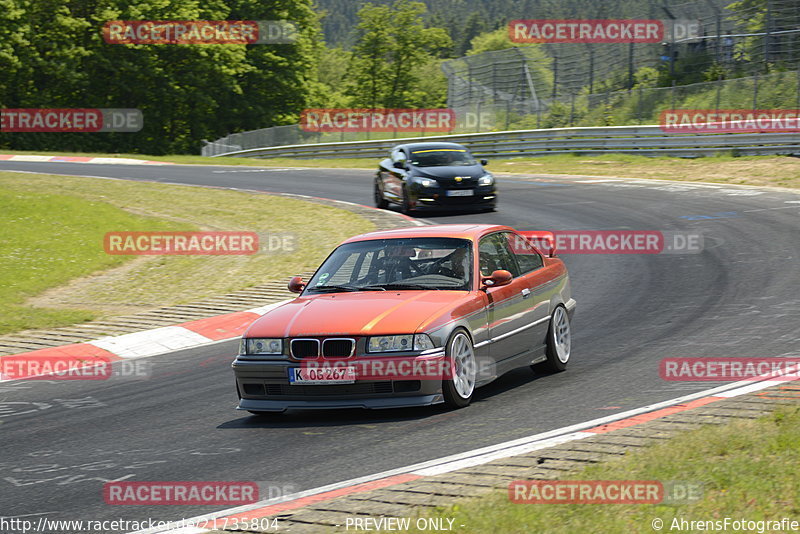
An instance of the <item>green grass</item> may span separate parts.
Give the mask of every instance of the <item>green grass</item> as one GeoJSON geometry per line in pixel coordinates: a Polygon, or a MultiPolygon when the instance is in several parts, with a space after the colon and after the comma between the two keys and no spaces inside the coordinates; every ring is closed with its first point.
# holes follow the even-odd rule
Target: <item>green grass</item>
{"type": "Polygon", "coordinates": [[[2,262],[0,275],[0,333],[30,328],[43,328],[91,319],[95,314],[88,310],[62,310],[24,306],[24,301],[48,288],[63,284],[72,279],[92,272],[117,266],[126,261],[126,257],[106,255],[102,248],[104,228],[115,227],[135,230],[175,230],[192,229],[189,225],[157,220],[135,215],[106,203],[92,201],[72,195],[58,195],[38,192],[31,188],[6,188],[1,185],[8,178],[0,178],[0,226],[3,238],[0,242],[0,255],[2,262]]]}
{"type": "Polygon", "coordinates": [[[706,426],[694,431],[684,433],[664,443],[627,454],[620,459],[596,465],[564,478],[575,480],[640,480],[685,481],[703,484],[703,496],[699,501],[689,504],[664,505],[578,504],[513,504],[505,491],[425,514],[429,517],[455,518],[459,533],[501,532],[510,534],[535,532],[560,533],[653,533],[652,522],[656,517],[663,521],[663,532],[679,532],[669,528],[676,517],[691,520],[709,520],[725,518],[753,520],[779,520],[784,517],[800,521],[800,487],[797,483],[800,460],[800,407],[781,408],[760,420],[737,422],[721,426],[706,426]]]}
{"type": "Polygon", "coordinates": [[[514,158],[490,161],[491,171],[553,175],[578,175],[601,176],[643,179],[658,179],[684,181],[697,181],[730,184],[800,188],[800,159],[786,156],[752,156],[740,157],[725,155],[692,159],[669,157],[650,157],[618,154],[598,155],[546,155],[538,158],[514,158]]]}
{"type": "Polygon", "coordinates": [[[374,229],[374,224],[351,212],[291,198],[218,189],[100,179],[0,172],[0,215],[2,267],[0,271],[0,333],[70,324],[97,317],[128,313],[205,298],[283,278],[315,268],[334,246],[348,237],[374,229]],[[109,256],[103,251],[103,235],[110,231],[191,230],[195,229],[290,234],[297,236],[294,252],[237,256],[109,256]]]}

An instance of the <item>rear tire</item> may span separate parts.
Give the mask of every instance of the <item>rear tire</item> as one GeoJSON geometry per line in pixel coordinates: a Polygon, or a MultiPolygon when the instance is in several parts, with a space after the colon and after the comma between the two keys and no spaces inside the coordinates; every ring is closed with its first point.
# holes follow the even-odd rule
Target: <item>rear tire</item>
{"type": "Polygon", "coordinates": [[[446,405],[451,408],[462,408],[468,406],[471,402],[475,387],[477,366],[472,342],[466,331],[459,329],[452,334],[446,346],[446,358],[450,365],[452,378],[442,382],[443,395],[446,405]]]}
{"type": "Polygon", "coordinates": [[[561,304],[555,308],[552,315],[547,335],[546,352],[546,361],[531,366],[534,371],[546,373],[562,372],[566,369],[571,353],[571,330],[569,321],[569,317],[565,308],[561,304]]]}

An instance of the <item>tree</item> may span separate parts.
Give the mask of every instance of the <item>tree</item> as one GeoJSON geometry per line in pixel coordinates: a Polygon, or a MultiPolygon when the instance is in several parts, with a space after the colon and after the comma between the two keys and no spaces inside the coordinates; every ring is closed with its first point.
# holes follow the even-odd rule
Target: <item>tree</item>
{"type": "Polygon", "coordinates": [[[139,108],[144,116],[144,128],[139,133],[0,133],[0,145],[17,149],[116,152],[127,151],[154,154],[199,152],[202,139],[214,139],[231,132],[296,123],[300,112],[307,106],[318,87],[316,65],[321,44],[318,17],[312,8],[314,0],[275,0],[268,3],[253,0],[0,0],[0,104],[6,108],[139,108]],[[103,40],[101,28],[107,20],[289,20],[299,29],[296,41],[290,44],[108,44],[103,40]]]}
{"type": "Polygon", "coordinates": [[[452,45],[451,41],[445,30],[438,28],[426,28],[421,17],[427,11],[424,4],[407,0],[397,0],[390,6],[365,5],[359,12],[358,37],[349,71],[352,82],[350,89],[354,105],[369,108],[400,108],[409,106],[419,82],[416,72],[419,67],[432,60],[435,53],[452,45]]]}
{"type": "Polygon", "coordinates": [[[459,40],[456,44],[454,50],[456,58],[465,55],[470,48],[472,40],[487,29],[487,25],[485,17],[478,12],[473,12],[466,20],[459,40]]]}
{"type": "Polygon", "coordinates": [[[385,88],[384,84],[390,73],[389,56],[391,45],[392,32],[390,27],[392,10],[389,6],[379,6],[367,3],[358,13],[359,21],[357,28],[358,35],[356,44],[354,48],[352,61],[348,70],[349,77],[351,84],[349,92],[353,98],[355,105],[370,108],[377,108],[383,105],[385,88]]]}

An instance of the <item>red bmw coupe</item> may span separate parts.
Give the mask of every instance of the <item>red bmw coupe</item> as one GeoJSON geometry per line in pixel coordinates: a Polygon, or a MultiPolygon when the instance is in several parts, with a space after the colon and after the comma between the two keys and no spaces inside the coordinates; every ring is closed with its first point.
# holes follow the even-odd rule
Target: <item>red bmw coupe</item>
{"type": "Polygon", "coordinates": [[[567,270],[553,248],[546,257],[524,237],[507,226],[459,224],[415,227],[375,232],[354,237],[337,246],[307,283],[295,276],[289,283],[289,290],[301,294],[295,299],[275,308],[256,320],[244,334],[233,366],[240,408],[254,413],[281,412],[290,409],[379,408],[409,407],[443,403],[455,408],[468,406],[475,390],[512,369],[530,365],[537,371],[556,372],[565,370],[571,354],[570,321],[575,309],[567,270]]]}

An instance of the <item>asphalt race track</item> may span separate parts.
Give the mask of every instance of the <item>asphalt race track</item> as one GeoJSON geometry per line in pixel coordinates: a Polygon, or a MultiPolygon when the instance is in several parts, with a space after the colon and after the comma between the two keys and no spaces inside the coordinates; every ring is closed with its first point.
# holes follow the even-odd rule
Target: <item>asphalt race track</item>
{"type": "MultiPolygon", "coordinates": [[[[471,407],[453,412],[438,408],[380,411],[313,412],[258,418],[235,410],[236,396],[230,364],[237,348],[234,341],[150,358],[154,375],[148,380],[106,381],[26,381],[0,384],[0,515],[77,519],[178,520],[223,507],[110,506],[103,503],[102,484],[110,480],[169,481],[255,481],[293,491],[308,489],[566,426],[713,387],[720,383],[670,382],[659,379],[659,360],[668,357],[774,357],[800,353],[798,267],[800,252],[800,195],[791,192],[659,182],[522,179],[499,179],[499,211],[491,213],[425,216],[436,223],[475,222],[507,224],[523,230],[671,230],[703,232],[705,248],[700,254],[565,255],[578,305],[573,327],[573,354],[568,372],[539,378],[526,368],[518,370],[479,390],[471,407]]],[[[304,194],[372,205],[372,172],[363,170],[268,170],[251,167],[145,166],[0,162],[0,170],[87,175],[304,194]]]]}

